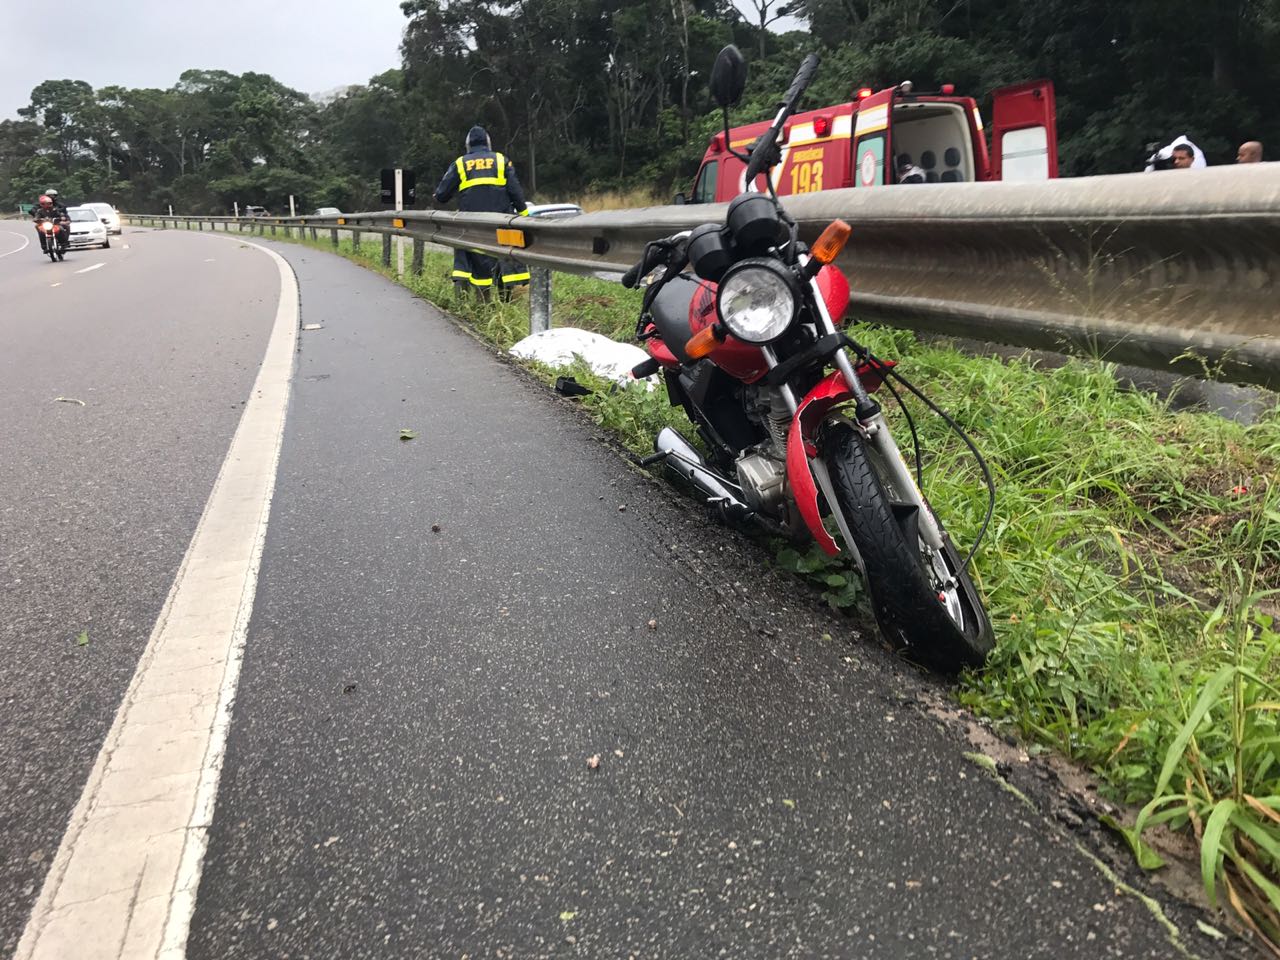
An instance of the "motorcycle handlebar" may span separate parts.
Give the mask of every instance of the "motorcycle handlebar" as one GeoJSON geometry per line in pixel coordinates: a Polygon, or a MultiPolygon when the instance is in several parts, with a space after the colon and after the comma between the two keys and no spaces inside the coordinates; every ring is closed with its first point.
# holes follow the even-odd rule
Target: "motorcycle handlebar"
{"type": "Polygon", "coordinates": [[[815,75],[819,65],[819,57],[811,52],[804,59],[782,101],[779,113],[774,123],[752,150],[743,183],[749,187],[763,171],[783,126],[794,111],[803,93],[815,75]]]}
{"type": "Polygon", "coordinates": [[[623,286],[629,289],[634,289],[638,284],[640,280],[667,260],[677,241],[684,234],[679,234],[675,236],[647,244],[644,254],[640,261],[627,271],[623,276],[621,282],[623,286]]]}

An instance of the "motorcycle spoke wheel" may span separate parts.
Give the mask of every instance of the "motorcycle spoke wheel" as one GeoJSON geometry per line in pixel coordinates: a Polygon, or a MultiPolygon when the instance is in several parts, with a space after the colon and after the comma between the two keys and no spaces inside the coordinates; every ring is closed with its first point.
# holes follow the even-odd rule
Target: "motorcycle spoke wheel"
{"type": "Polygon", "coordinates": [[[879,461],[879,453],[869,446],[858,431],[845,422],[832,421],[822,429],[821,447],[839,505],[866,569],[868,587],[883,634],[907,655],[945,672],[955,672],[967,666],[981,666],[994,645],[994,633],[979,595],[953,546],[946,539],[942,550],[931,548],[919,535],[919,507],[893,488],[892,478],[879,461]]]}

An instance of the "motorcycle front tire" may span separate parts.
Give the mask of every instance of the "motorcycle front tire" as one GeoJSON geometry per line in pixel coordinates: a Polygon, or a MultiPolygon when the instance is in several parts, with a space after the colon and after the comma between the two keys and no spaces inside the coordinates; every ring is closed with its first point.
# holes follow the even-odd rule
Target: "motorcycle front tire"
{"type": "Polygon", "coordinates": [[[925,545],[912,532],[911,509],[894,511],[893,500],[886,492],[886,471],[876,469],[875,460],[880,456],[848,422],[828,422],[821,434],[821,448],[839,505],[864,563],[872,603],[883,634],[907,656],[943,672],[954,673],[966,667],[981,667],[994,646],[994,632],[980,596],[948,537],[940,558],[953,582],[954,598],[960,610],[959,623],[940,599],[936,579],[926,561],[925,545]]]}

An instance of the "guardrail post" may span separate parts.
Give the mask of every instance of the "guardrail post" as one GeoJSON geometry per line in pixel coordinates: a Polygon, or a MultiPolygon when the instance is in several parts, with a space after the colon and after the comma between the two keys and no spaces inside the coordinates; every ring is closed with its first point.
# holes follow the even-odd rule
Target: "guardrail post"
{"type": "Polygon", "coordinates": [[[382,234],[382,265],[385,267],[390,267],[392,246],[392,238],[390,234],[382,234]]]}
{"type": "Polygon", "coordinates": [[[332,245],[336,250],[340,244],[339,236],[339,232],[337,228],[333,228],[331,231],[331,241],[332,245]]]}
{"type": "Polygon", "coordinates": [[[312,226],[310,229],[310,237],[312,241],[316,241],[318,238],[318,232],[316,227],[312,226]]]}
{"type": "Polygon", "coordinates": [[[530,267],[530,292],[529,296],[530,312],[530,333],[537,333],[551,329],[551,315],[552,287],[551,272],[548,268],[530,267]]]}
{"type": "Polygon", "coordinates": [[[271,228],[271,234],[273,237],[277,235],[277,225],[272,223],[271,228]]]}
{"type": "Polygon", "coordinates": [[[413,243],[411,269],[412,275],[418,276],[422,274],[424,266],[424,241],[414,238],[413,243]]]}
{"type": "Polygon", "coordinates": [[[359,230],[351,230],[352,238],[353,252],[359,253],[360,249],[360,240],[361,234],[359,230]]]}

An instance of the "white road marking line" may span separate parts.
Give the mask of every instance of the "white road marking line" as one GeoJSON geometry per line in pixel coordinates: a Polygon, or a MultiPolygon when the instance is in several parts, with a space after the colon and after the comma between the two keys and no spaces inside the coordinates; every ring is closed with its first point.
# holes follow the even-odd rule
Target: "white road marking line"
{"type": "Polygon", "coordinates": [[[105,266],[105,262],[100,262],[76,271],[77,274],[87,273],[105,266]]]}
{"type": "Polygon", "coordinates": [[[291,382],[299,316],[297,281],[285,260],[265,247],[258,247],[276,260],[281,283],[278,309],[258,377],[184,560],[81,796],[19,944],[14,960],[134,960],[183,960],[215,802],[273,494],[291,382]]]}
{"type": "Polygon", "coordinates": [[[0,258],[6,257],[20,252],[30,245],[30,238],[10,231],[3,231],[8,235],[16,237],[20,237],[23,241],[22,245],[14,249],[0,255],[0,258]]]}

